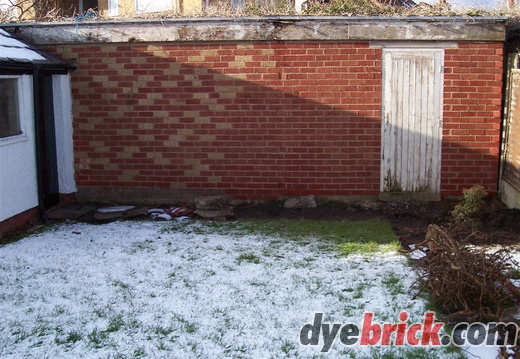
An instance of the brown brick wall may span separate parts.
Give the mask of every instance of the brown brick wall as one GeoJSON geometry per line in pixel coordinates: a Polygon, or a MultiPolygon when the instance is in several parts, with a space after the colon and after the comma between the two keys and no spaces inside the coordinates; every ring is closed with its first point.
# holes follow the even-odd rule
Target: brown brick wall
{"type": "MultiPolygon", "coordinates": [[[[139,44],[62,45],[52,49],[65,59],[76,58],[78,67],[72,74],[77,185],[81,188],[131,189],[150,188],[179,191],[205,191],[224,192],[246,199],[274,199],[289,195],[312,194],[329,198],[375,196],[379,193],[380,172],[382,49],[370,48],[368,43],[321,42],[307,43],[260,42],[256,43],[139,44]]],[[[496,190],[502,61],[502,44],[461,44],[458,49],[446,49],[442,195],[460,195],[462,188],[481,182],[492,191],[496,190]]]]}

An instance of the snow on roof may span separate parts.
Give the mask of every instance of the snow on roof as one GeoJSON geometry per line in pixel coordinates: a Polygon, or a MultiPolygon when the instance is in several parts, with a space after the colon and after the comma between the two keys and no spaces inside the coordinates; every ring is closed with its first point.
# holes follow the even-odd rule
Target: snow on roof
{"type": "Polygon", "coordinates": [[[0,29],[0,61],[28,62],[36,61],[38,62],[43,61],[45,62],[49,60],[38,52],[27,44],[13,37],[8,33],[4,30],[0,29]]]}

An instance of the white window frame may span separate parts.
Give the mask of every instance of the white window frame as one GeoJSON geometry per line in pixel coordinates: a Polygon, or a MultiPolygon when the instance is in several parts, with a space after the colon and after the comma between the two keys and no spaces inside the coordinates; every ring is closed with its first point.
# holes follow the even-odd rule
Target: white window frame
{"type": "Polygon", "coordinates": [[[108,15],[111,16],[119,16],[119,0],[108,0],[108,15]]]}
{"type": "Polygon", "coordinates": [[[28,76],[16,75],[0,75],[0,79],[17,79],[17,87],[18,117],[20,134],[6,137],[0,138],[0,146],[8,145],[19,142],[28,140],[29,138],[26,131],[27,125],[26,121],[33,118],[29,115],[32,108],[32,93],[29,92],[30,86],[30,81],[28,81],[28,76]]]}
{"type": "Polygon", "coordinates": [[[171,0],[162,0],[158,1],[150,0],[135,0],[135,6],[136,12],[140,13],[159,12],[164,11],[168,11],[172,10],[172,4],[171,0]],[[160,7],[155,8],[155,7],[158,2],[162,3],[160,7]],[[140,4],[139,3],[141,2],[141,6],[139,6],[140,4]],[[143,4],[146,3],[148,4],[143,4]]]}

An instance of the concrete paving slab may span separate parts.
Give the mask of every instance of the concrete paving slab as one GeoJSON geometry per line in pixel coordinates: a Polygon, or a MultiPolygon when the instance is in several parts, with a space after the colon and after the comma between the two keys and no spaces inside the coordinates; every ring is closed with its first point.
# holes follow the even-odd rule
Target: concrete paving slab
{"type": "Polygon", "coordinates": [[[47,216],[49,219],[60,220],[76,220],[96,210],[95,206],[70,205],[67,205],[59,209],[48,214],[47,216]]]}

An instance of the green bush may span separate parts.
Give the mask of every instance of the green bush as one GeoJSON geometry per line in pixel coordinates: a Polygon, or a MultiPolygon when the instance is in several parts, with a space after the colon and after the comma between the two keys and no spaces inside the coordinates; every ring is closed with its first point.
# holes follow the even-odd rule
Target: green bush
{"type": "Polygon", "coordinates": [[[454,219],[458,221],[467,221],[476,217],[478,213],[482,207],[484,203],[484,199],[487,195],[487,192],[485,191],[483,186],[475,186],[463,190],[463,198],[459,204],[457,204],[452,212],[454,219]]]}

